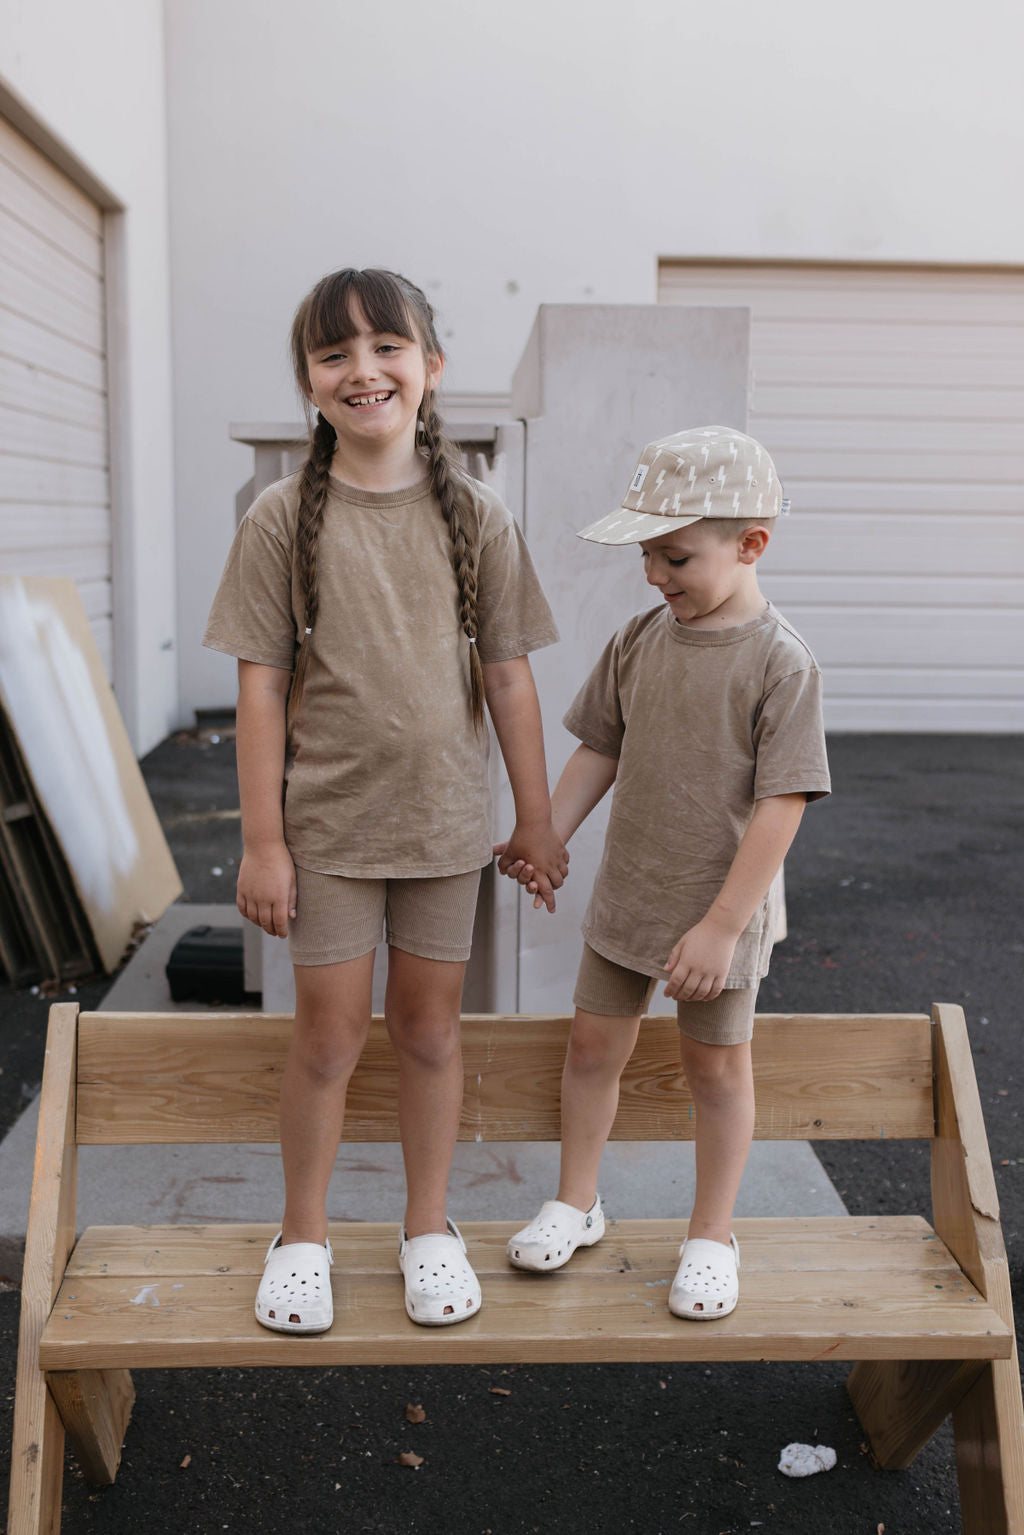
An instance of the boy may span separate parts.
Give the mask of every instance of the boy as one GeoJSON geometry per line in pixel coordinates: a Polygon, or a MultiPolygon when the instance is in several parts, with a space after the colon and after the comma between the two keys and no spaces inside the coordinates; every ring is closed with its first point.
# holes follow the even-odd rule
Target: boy
{"type": "MultiPolygon", "coordinates": [[[[593,1245],[605,1231],[597,1183],[599,1161],[617,1109],[619,1081],[658,978],[667,978],[665,996],[677,1002],[682,1062],[696,1107],[696,1195],[668,1305],[679,1316],[704,1321],[726,1316],[737,1305],[739,1253],[730,1220],[753,1133],[754,1101],[750,1043],[758,983],[767,970],[777,918],[773,883],[808,802],[830,792],[821,713],[821,675],[807,646],[759,591],[757,569],[783,501],[772,458],[754,439],[731,429],[707,426],[661,439],[644,448],[622,507],[578,535],[605,544],[639,544],[647,579],[664,603],[629,620],[612,639],[563,723],[581,741],[552,795],[553,824],[565,842],[615,783],[602,863],[583,925],[584,949],[575,995],[575,1014],[563,1076],[561,1172],[558,1194],[507,1246],[516,1267],[546,1272],[564,1265],[577,1247],[593,1245]]],[[[498,865],[532,890],[530,867],[498,865]]]]}

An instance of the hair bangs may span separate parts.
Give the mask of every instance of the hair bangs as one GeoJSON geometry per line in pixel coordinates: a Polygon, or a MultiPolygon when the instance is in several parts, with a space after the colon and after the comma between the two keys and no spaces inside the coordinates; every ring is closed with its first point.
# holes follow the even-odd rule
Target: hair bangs
{"type": "Polygon", "coordinates": [[[333,274],[322,281],[311,295],[304,326],[303,349],[308,353],[350,340],[359,328],[362,316],[374,333],[397,335],[413,341],[419,340],[410,317],[408,301],[396,276],[383,270],[348,268],[333,274]]]}

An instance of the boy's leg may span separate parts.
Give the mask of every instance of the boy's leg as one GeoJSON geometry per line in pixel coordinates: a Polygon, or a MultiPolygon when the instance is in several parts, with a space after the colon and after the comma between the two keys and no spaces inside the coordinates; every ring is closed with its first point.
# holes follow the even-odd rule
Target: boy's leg
{"type": "Polygon", "coordinates": [[[750,1041],[729,1045],[713,1045],[680,1034],[682,1064],[694,1099],[695,1111],[696,1194],[688,1229],[689,1238],[704,1238],[727,1245],[730,1240],[733,1211],[753,1135],[754,1119],[754,1093],[750,1041]]]}
{"type": "Polygon", "coordinates": [[[617,1110],[620,1078],[636,1044],[640,1021],[640,1014],[613,1016],[598,1015],[578,1007],[575,1014],[562,1077],[561,1102],[561,1165],[558,1200],[587,1212],[596,1199],[599,1164],[617,1110]]]}

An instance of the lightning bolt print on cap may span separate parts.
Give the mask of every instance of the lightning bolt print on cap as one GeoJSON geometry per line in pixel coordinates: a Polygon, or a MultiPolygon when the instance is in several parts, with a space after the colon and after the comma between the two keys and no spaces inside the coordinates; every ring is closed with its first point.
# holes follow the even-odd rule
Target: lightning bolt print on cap
{"type": "Polygon", "coordinates": [[[621,506],[579,532],[579,538],[611,545],[635,543],[683,528],[704,518],[733,518],[747,521],[775,517],[788,509],[773,461],[765,448],[754,439],[732,428],[710,426],[683,431],[654,441],[643,449],[621,506]]]}

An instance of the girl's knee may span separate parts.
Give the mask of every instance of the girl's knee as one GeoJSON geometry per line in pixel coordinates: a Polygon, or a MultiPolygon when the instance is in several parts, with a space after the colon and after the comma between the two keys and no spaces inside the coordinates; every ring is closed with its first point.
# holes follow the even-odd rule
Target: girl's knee
{"type": "Polygon", "coordinates": [[[399,1055],[415,1061],[418,1065],[442,1069],[458,1056],[460,1045],[459,1017],[443,1011],[439,1013],[429,1011],[397,1009],[387,1015],[387,1027],[393,1046],[399,1055]]]}
{"type": "Polygon", "coordinates": [[[350,1077],[361,1054],[367,1034],[369,1020],[347,1020],[334,1017],[304,1019],[298,1014],[288,1057],[289,1065],[315,1081],[333,1082],[350,1077]]]}

